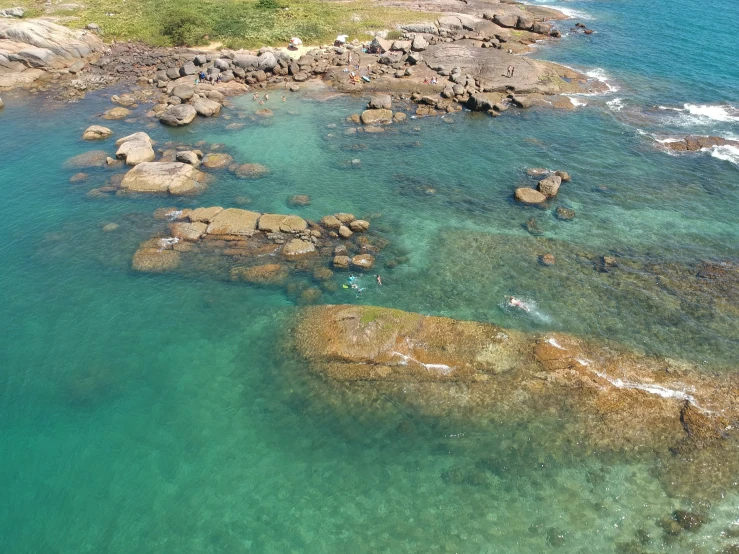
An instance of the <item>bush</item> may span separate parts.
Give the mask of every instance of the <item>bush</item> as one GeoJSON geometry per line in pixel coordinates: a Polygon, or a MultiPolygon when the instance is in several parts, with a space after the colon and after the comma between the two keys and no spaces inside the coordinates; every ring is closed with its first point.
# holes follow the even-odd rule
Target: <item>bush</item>
{"type": "Polygon", "coordinates": [[[256,3],[256,8],[264,10],[278,10],[284,7],[275,0],[258,0],[257,5],[256,3]]]}
{"type": "Polygon", "coordinates": [[[387,36],[387,40],[398,40],[402,39],[404,34],[403,31],[397,30],[392,30],[388,32],[387,36]]]}
{"type": "Polygon", "coordinates": [[[195,11],[173,9],[164,13],[160,21],[161,31],[162,35],[168,38],[172,45],[177,46],[193,46],[205,43],[204,37],[211,33],[211,27],[206,17],[202,14],[195,11]]]}

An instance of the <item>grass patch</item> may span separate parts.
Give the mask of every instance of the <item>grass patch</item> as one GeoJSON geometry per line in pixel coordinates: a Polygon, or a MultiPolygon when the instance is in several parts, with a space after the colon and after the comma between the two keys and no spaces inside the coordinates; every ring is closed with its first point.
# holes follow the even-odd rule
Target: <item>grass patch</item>
{"type": "MultiPolygon", "coordinates": [[[[159,46],[196,46],[218,41],[230,48],[253,48],[266,45],[285,46],[291,37],[298,36],[307,44],[331,43],[338,34],[348,34],[351,39],[366,40],[368,30],[392,29],[401,23],[420,22],[436,19],[437,15],[378,6],[370,0],[339,2],[316,0],[127,0],[124,4],[117,0],[85,0],[84,7],[65,14],[77,17],[64,23],[70,27],[79,28],[93,22],[101,26],[105,41],[135,39],[159,46]]],[[[43,10],[43,0],[20,0],[17,4],[31,10],[32,15],[39,15],[43,10]]]]}

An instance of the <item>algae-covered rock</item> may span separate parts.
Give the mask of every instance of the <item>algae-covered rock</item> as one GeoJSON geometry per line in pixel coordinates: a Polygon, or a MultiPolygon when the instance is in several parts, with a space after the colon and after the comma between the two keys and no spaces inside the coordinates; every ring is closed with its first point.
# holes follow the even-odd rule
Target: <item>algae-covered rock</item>
{"type": "Polygon", "coordinates": [[[286,266],[279,264],[266,264],[250,267],[237,267],[232,269],[230,274],[232,280],[248,282],[253,284],[274,285],[279,285],[285,282],[289,275],[289,271],[286,266]]]}

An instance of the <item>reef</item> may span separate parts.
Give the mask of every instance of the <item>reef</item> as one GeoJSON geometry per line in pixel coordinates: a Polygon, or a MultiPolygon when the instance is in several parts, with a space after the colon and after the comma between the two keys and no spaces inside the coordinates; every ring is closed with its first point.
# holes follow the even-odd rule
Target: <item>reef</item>
{"type": "Polygon", "coordinates": [[[480,423],[498,421],[505,425],[538,422],[553,425],[551,432],[580,452],[645,452],[663,454],[667,460],[661,467],[663,481],[675,494],[710,495],[730,486],[739,471],[734,455],[737,437],[735,429],[739,415],[739,378],[734,374],[710,374],[691,363],[636,353],[616,344],[590,341],[563,333],[527,333],[491,324],[424,315],[376,306],[327,305],[302,308],[286,340],[286,348],[294,350],[312,371],[325,379],[329,388],[350,389],[370,395],[381,394],[403,409],[428,417],[457,418],[480,423]],[[714,476],[696,481],[693,474],[714,476]]]}

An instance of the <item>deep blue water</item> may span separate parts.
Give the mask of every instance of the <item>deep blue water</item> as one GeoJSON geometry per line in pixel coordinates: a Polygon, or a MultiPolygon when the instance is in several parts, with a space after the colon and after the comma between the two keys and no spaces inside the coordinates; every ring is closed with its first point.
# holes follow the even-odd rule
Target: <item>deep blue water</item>
{"type": "Polygon", "coordinates": [[[729,23],[739,20],[736,3],[682,1],[670,3],[640,2],[565,2],[553,5],[581,11],[595,35],[568,35],[535,55],[605,76],[614,89],[607,95],[576,98],[585,104],[573,112],[531,111],[493,119],[468,113],[411,121],[386,134],[349,135],[344,118],[364,105],[362,98],[325,100],[309,95],[291,95],[268,123],[252,118],[253,100],[241,97],[220,117],[176,132],[149,123],[142,106],[130,121],[109,123],[116,137],[143,129],[157,141],[220,142],[240,161],[263,163],[272,170],[268,178],[246,182],[223,174],[197,199],[87,197],[86,192],[105,183],[112,171],[92,168],[86,181],[71,184],[64,160],[97,147],[113,154],[112,140],[93,145],[78,138],[109,104],[109,90],[63,108],[6,94],[0,118],[0,209],[6,237],[0,244],[0,491],[0,535],[3,552],[278,552],[619,552],[648,535],[645,552],[719,552],[737,541],[721,535],[737,518],[738,495],[730,489],[708,509],[710,521],[697,532],[666,542],[655,522],[678,508],[708,510],[692,498],[670,497],[653,471],[659,459],[570,452],[556,425],[543,421],[529,427],[468,425],[417,418],[386,401],[378,401],[375,413],[325,404],[326,385],[309,377],[280,341],[295,312],[295,299],[279,290],[266,290],[195,275],[140,275],[130,269],[131,255],[155,227],[150,214],[161,206],[234,205],[238,197],[249,196],[252,210],[319,216],[340,211],[368,214],[407,263],[383,271],[384,289],[370,288],[360,300],[341,291],[323,294],[322,302],[360,302],[487,321],[530,330],[552,329],[619,341],[642,351],[698,361],[710,369],[734,371],[739,354],[739,307],[719,295],[680,287],[700,262],[739,259],[739,172],[729,150],[670,156],[655,146],[654,138],[694,133],[739,136],[738,40],[729,23]],[[513,188],[529,182],[524,170],[540,166],[570,171],[574,181],[563,186],[558,203],[576,209],[575,221],[558,221],[550,211],[520,207],[510,199],[513,188]],[[448,483],[441,476],[451,468],[473,468],[493,453],[514,472],[484,473],[484,486],[448,483]],[[537,303],[536,317],[522,317],[499,308],[505,294],[519,294],[537,303]],[[624,269],[599,273],[587,259],[618,255],[624,269]],[[289,208],[284,201],[292,194],[310,194],[310,207],[289,208]],[[551,249],[559,264],[543,269],[536,257],[551,249]],[[532,238],[524,226],[533,215],[545,238],[532,238]],[[362,168],[350,169],[345,162],[358,157],[362,168]],[[101,231],[111,221],[120,225],[114,233],[101,231]]]}

